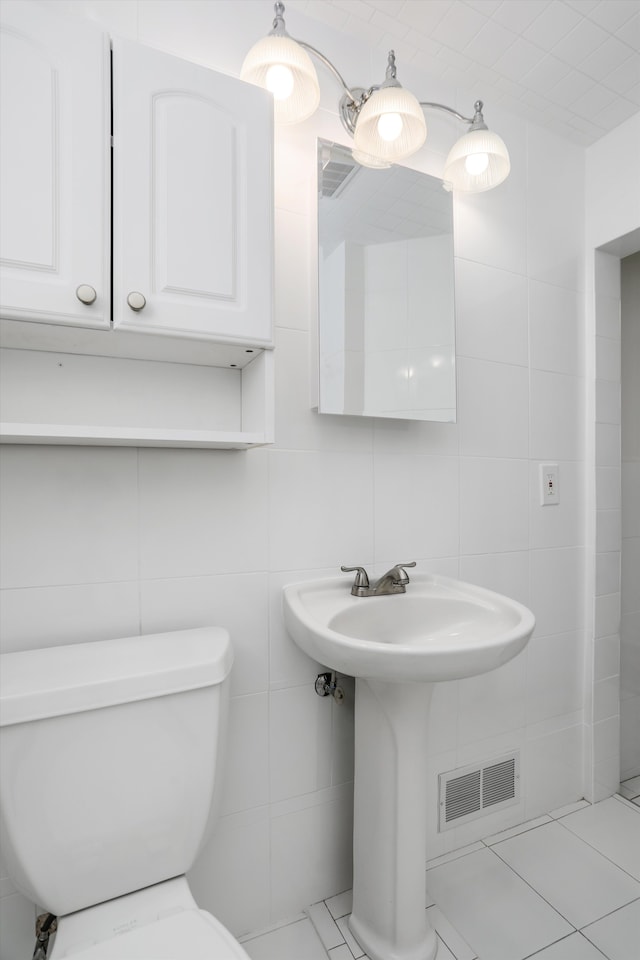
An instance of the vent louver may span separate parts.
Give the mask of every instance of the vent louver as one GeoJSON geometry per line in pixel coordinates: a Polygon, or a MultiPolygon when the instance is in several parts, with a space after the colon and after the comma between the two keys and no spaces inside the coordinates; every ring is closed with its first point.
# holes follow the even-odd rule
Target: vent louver
{"type": "Polygon", "coordinates": [[[483,807],[495,805],[514,798],[515,794],[515,758],[484,768],[482,775],[483,792],[482,803],[483,807]]]}
{"type": "Polygon", "coordinates": [[[320,163],[321,171],[319,175],[320,193],[321,197],[337,199],[346,187],[347,183],[351,181],[361,169],[358,163],[353,160],[350,149],[340,149],[339,145],[334,145],[332,152],[324,151],[320,163]]]}
{"type": "Polygon", "coordinates": [[[519,769],[519,752],[479,767],[475,765],[439,775],[439,832],[477,818],[484,814],[517,803],[519,799],[520,786],[519,769]]]}
{"type": "Polygon", "coordinates": [[[446,810],[445,815],[447,822],[467,816],[481,810],[481,770],[475,771],[448,781],[446,788],[446,810]]]}

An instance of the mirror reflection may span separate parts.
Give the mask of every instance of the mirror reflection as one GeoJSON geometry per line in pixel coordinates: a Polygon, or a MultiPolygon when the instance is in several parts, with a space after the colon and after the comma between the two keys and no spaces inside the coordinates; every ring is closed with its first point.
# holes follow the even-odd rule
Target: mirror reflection
{"type": "Polygon", "coordinates": [[[369,168],[356,163],[349,148],[323,140],[318,140],[319,353],[320,373],[319,412],[420,420],[455,421],[454,259],[452,198],[439,179],[398,165],[383,169],[369,168]]]}

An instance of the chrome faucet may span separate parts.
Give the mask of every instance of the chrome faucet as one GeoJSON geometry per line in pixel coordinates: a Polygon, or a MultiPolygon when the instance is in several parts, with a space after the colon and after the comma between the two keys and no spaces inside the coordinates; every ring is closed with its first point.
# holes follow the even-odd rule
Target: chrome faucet
{"type": "Polygon", "coordinates": [[[405,568],[416,567],[416,562],[397,564],[386,573],[371,587],[365,567],[351,567],[341,566],[342,572],[356,572],[356,576],[351,589],[351,595],[358,597],[364,597],[381,596],[405,593],[409,578],[405,568]]]}

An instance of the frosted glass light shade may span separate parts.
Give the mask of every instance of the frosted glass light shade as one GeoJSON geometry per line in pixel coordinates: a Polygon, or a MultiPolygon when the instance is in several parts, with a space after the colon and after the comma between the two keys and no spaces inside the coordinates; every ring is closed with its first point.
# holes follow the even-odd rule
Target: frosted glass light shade
{"type": "Polygon", "coordinates": [[[352,149],[352,158],[357,161],[361,165],[373,169],[389,169],[392,165],[391,161],[384,160],[364,153],[356,149],[352,149]]]}
{"type": "Polygon", "coordinates": [[[450,182],[454,190],[465,192],[481,192],[489,190],[503,182],[510,173],[510,160],[506,146],[498,135],[488,130],[479,129],[468,132],[455,143],[448,156],[444,171],[444,180],[450,182]]]}
{"type": "Polygon", "coordinates": [[[375,91],[365,103],[359,113],[354,134],[354,143],[355,149],[365,155],[372,156],[391,163],[409,156],[420,148],[426,139],[427,129],[423,111],[413,94],[399,86],[387,86],[375,91]],[[388,114],[392,115],[391,122],[385,125],[385,121],[379,122],[380,118],[388,114]],[[392,140],[388,137],[396,130],[400,131],[392,140]]]}
{"type": "Polygon", "coordinates": [[[274,95],[274,115],[276,122],[287,124],[301,122],[313,114],[319,105],[320,91],[316,71],[308,54],[296,41],[287,36],[268,35],[256,43],[247,54],[241,70],[241,79],[271,90],[274,95]]]}

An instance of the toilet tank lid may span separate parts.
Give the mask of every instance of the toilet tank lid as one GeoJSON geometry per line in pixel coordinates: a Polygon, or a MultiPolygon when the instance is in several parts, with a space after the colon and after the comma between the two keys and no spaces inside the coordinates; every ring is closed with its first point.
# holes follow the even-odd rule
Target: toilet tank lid
{"type": "Polygon", "coordinates": [[[222,682],[230,672],[233,660],[232,648],[228,632],[219,626],[193,629],[37,649],[0,655],[0,726],[4,726],[121,704],[214,685],[222,682]]]}

